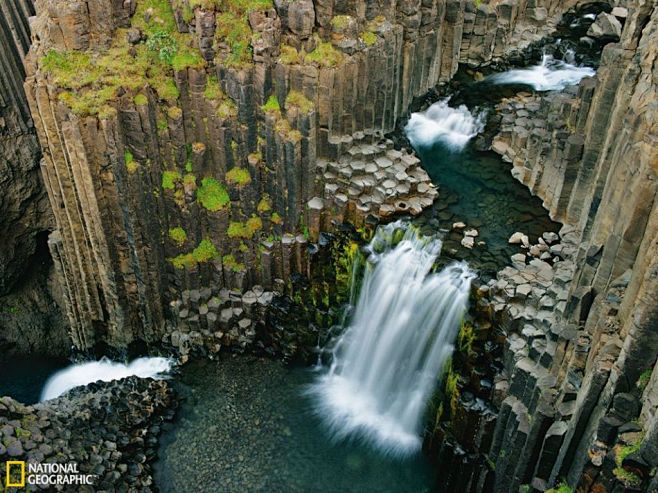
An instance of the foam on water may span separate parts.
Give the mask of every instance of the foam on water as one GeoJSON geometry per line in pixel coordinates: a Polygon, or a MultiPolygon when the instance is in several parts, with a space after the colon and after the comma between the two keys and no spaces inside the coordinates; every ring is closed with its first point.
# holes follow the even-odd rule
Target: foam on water
{"type": "Polygon", "coordinates": [[[583,78],[595,75],[595,70],[589,67],[580,67],[570,63],[556,59],[550,55],[544,55],[541,63],[532,67],[521,69],[515,69],[490,76],[487,80],[495,84],[522,84],[530,86],[539,91],[563,90],[568,86],[578,84],[583,78]]]}
{"type": "Polygon", "coordinates": [[[371,252],[352,320],[334,346],[332,367],[312,386],[310,393],[316,398],[318,412],[328,426],[333,439],[360,438],[386,454],[405,455],[420,450],[422,422],[426,405],[447,360],[452,353],[461,318],[466,310],[471,281],[475,275],[464,262],[451,264],[438,273],[431,272],[441,248],[441,241],[420,236],[415,229],[399,221],[379,228],[371,244],[371,252]],[[390,245],[401,232],[404,237],[394,246],[390,245]],[[374,253],[387,243],[388,247],[381,254],[374,253]]]}
{"type": "Polygon", "coordinates": [[[106,358],[96,361],[75,364],[59,371],[49,378],[42,391],[40,400],[44,401],[58,397],[74,387],[83,386],[99,380],[104,381],[117,380],[131,376],[137,376],[143,378],[165,378],[167,372],[171,370],[173,363],[172,359],[160,357],[145,357],[136,359],[128,364],[114,362],[106,358]]]}
{"type": "Polygon", "coordinates": [[[436,102],[425,111],[412,114],[405,128],[406,134],[413,147],[430,147],[440,142],[450,149],[458,151],[464,148],[469,141],[484,129],[485,121],[484,111],[474,115],[463,104],[456,108],[448,107],[448,99],[436,102]]]}

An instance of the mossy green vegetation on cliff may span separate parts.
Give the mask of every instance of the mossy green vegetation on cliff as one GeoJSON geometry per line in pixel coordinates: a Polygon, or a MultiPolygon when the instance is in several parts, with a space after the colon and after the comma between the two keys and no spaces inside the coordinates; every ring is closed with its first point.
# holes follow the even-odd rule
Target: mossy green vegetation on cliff
{"type": "Polygon", "coordinates": [[[251,176],[248,170],[244,168],[239,167],[235,167],[228,171],[226,175],[226,179],[227,183],[235,185],[242,187],[248,185],[251,181],[251,176]]]}
{"type": "Polygon", "coordinates": [[[286,106],[296,108],[303,113],[307,113],[311,112],[314,108],[314,104],[300,92],[292,90],[288,94],[286,100],[286,106]]]}
{"type": "Polygon", "coordinates": [[[203,239],[195,249],[191,252],[182,254],[170,259],[173,266],[178,269],[191,268],[200,263],[209,262],[215,260],[220,256],[214,244],[208,239],[203,239]]]}
{"type": "Polygon", "coordinates": [[[180,246],[184,244],[187,239],[187,234],[185,230],[181,227],[175,227],[170,229],[168,233],[170,238],[180,246]]]}
{"type": "Polygon", "coordinates": [[[201,181],[201,186],[197,191],[197,200],[203,207],[213,212],[221,210],[227,207],[230,202],[230,198],[226,189],[222,184],[215,179],[210,177],[206,177],[201,181]]]}
{"type": "MultiPolygon", "coordinates": [[[[205,63],[190,34],[178,32],[172,7],[168,0],[140,0],[131,21],[131,27],[140,29],[146,40],[133,46],[128,43],[128,29],[117,29],[111,47],[104,53],[88,51],[64,51],[50,50],[41,58],[41,68],[49,74],[56,85],[63,90],[58,98],[70,107],[74,113],[81,116],[94,115],[105,118],[114,114],[115,110],[111,103],[118,97],[119,89],[135,92],[147,85],[151,86],[162,100],[173,102],[178,99],[179,93],[172,76],[175,70],[183,70],[190,67],[203,68],[205,63]]],[[[149,103],[146,98],[138,93],[135,97],[135,104],[142,105],[149,103]]]]}

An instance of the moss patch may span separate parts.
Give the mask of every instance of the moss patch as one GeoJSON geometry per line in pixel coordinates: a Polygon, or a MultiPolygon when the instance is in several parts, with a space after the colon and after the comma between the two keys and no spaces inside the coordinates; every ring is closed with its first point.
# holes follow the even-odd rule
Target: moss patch
{"type": "Polygon", "coordinates": [[[228,269],[234,272],[242,272],[246,270],[245,265],[238,262],[232,254],[228,254],[223,257],[222,260],[223,265],[228,269]]]}
{"type": "Polygon", "coordinates": [[[314,50],[310,53],[306,55],[305,60],[309,62],[316,63],[321,66],[328,67],[334,67],[340,64],[343,60],[343,56],[341,52],[335,49],[331,43],[319,41],[314,50]]]}
{"type": "Polygon", "coordinates": [[[287,96],[286,101],[286,107],[294,107],[299,109],[303,113],[307,113],[311,112],[314,108],[313,102],[306,98],[301,92],[295,91],[290,91],[287,96]]]}
{"type": "Polygon", "coordinates": [[[166,190],[173,190],[176,186],[177,183],[181,181],[182,177],[181,173],[176,170],[167,170],[163,172],[162,179],[162,188],[166,190]]]}
{"type": "MultiPolygon", "coordinates": [[[[104,119],[116,113],[113,106],[121,88],[135,93],[147,85],[153,87],[160,98],[169,101],[175,101],[179,94],[172,76],[175,70],[182,70],[190,67],[201,68],[206,65],[191,34],[177,32],[173,10],[168,0],[139,0],[130,26],[140,29],[146,37],[146,42],[131,47],[127,41],[127,29],[117,29],[110,48],[105,53],[49,50],[41,59],[40,66],[50,77],[51,81],[62,89],[59,99],[80,116],[97,115],[104,119]]],[[[137,95],[135,103],[140,105],[146,101],[137,95]]]]}
{"type": "Polygon", "coordinates": [[[217,259],[219,256],[217,249],[211,241],[207,239],[203,239],[199,244],[192,252],[179,255],[176,257],[169,259],[174,267],[178,269],[189,268],[193,267],[200,263],[208,262],[217,259]]]}
{"type": "Polygon", "coordinates": [[[372,46],[376,43],[378,38],[376,34],[370,31],[364,31],[360,36],[364,43],[368,46],[372,46]]]}
{"type": "Polygon", "coordinates": [[[201,186],[197,191],[197,201],[205,208],[214,212],[224,209],[230,204],[230,198],[225,187],[214,178],[207,177],[202,180],[201,186]]]}
{"type": "Polygon", "coordinates": [[[124,158],[127,170],[129,174],[133,174],[138,171],[139,167],[139,163],[138,162],[134,160],[132,153],[128,150],[127,149],[124,153],[124,158]]]}
{"type": "Polygon", "coordinates": [[[177,227],[169,229],[168,234],[170,238],[180,246],[184,244],[187,239],[187,235],[185,230],[181,227],[177,227]]]}
{"type": "Polygon", "coordinates": [[[228,229],[227,234],[230,238],[252,239],[255,234],[262,229],[262,220],[255,216],[253,216],[244,223],[238,222],[231,222],[228,229]]]}
{"type": "Polygon", "coordinates": [[[257,211],[260,213],[265,213],[270,211],[272,206],[270,196],[266,194],[261,198],[257,206],[257,211]]]}
{"type": "Polygon", "coordinates": [[[226,181],[230,184],[236,185],[241,187],[248,185],[251,181],[251,176],[248,170],[244,168],[239,167],[235,167],[227,172],[226,177],[226,181]]]}
{"type": "Polygon", "coordinates": [[[263,111],[270,114],[275,114],[280,113],[280,107],[279,102],[276,96],[271,95],[266,102],[262,107],[263,111]]]}

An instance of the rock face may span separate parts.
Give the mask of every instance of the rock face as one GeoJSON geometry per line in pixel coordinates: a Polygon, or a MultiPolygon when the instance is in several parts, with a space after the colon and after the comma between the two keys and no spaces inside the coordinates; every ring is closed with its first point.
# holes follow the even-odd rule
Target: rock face
{"type": "Polygon", "coordinates": [[[431,0],[427,2],[275,2],[269,9],[260,2],[251,10],[246,2],[218,7],[185,0],[148,7],[140,0],[121,3],[39,0],[33,26],[36,35],[27,63],[26,91],[44,153],[42,171],[57,223],[48,241],[63,287],[73,343],[83,350],[103,342],[121,348],[135,341],[157,342],[170,334],[176,320],[168,307],[184,290],[217,287],[245,291],[256,283],[268,290],[290,279],[283,275],[308,272],[308,266],[288,263],[289,253],[343,219],[359,224],[401,212],[418,213],[437,196],[414,156],[396,154],[381,136],[392,129],[413,99],[454,74],[460,61],[485,64],[540,37],[573,2],[540,1],[528,9],[523,1],[478,6],[462,0],[431,0]],[[364,169],[377,166],[372,176],[364,169]]]}
{"type": "MultiPolygon", "coordinates": [[[[83,388],[73,390],[56,399],[26,407],[8,397],[0,398],[0,432],[2,439],[0,446],[0,472],[6,477],[6,460],[23,461],[34,463],[58,462],[63,464],[76,463],[80,474],[95,475],[91,491],[126,490],[133,488],[143,491],[153,491],[152,465],[156,458],[158,441],[162,424],[172,419],[178,403],[167,382],[131,377],[119,381],[95,383],[83,388]]],[[[82,486],[70,486],[63,491],[84,491],[82,486]]]]}
{"type": "Polygon", "coordinates": [[[552,216],[566,224],[561,233],[561,243],[551,243],[548,252],[559,256],[558,263],[541,265],[535,260],[516,264],[491,287],[494,311],[499,311],[508,333],[507,376],[509,391],[501,406],[490,459],[496,463],[495,491],[515,491],[521,484],[541,491],[563,480],[582,491],[652,491],[650,472],[658,463],[656,357],[658,353],[658,81],[654,68],[658,57],[658,7],[646,2],[629,2],[629,12],[619,44],[607,44],[596,76],[564,93],[520,96],[501,103],[503,127],[492,148],[513,164],[513,174],[543,199],[552,216]],[[540,271],[531,281],[524,273],[535,262],[540,271]],[[530,460],[516,461],[515,457],[530,457],[530,460]]]}
{"type": "Polygon", "coordinates": [[[3,2],[0,8],[0,42],[3,48],[0,57],[0,163],[0,229],[3,233],[0,243],[0,351],[4,357],[14,352],[37,352],[63,355],[68,347],[62,315],[53,298],[53,292],[48,286],[53,270],[46,244],[48,233],[54,226],[54,220],[39,169],[41,152],[22,85],[25,75],[23,61],[30,44],[28,17],[34,14],[32,1],[3,2]]]}

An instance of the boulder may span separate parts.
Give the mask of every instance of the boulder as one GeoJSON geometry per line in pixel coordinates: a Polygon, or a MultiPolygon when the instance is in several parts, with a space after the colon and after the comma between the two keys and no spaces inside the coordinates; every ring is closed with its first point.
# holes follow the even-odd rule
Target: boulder
{"type": "Polygon", "coordinates": [[[605,39],[614,38],[619,39],[621,35],[622,26],[618,19],[613,15],[603,12],[596,17],[596,21],[592,24],[587,32],[587,36],[597,39],[605,39]]]}

